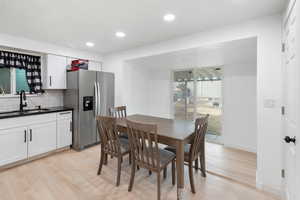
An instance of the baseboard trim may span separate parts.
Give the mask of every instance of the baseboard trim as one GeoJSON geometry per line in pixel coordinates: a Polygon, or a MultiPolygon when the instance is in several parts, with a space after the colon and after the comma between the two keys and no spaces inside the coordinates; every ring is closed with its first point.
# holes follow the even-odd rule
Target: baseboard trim
{"type": "Polygon", "coordinates": [[[281,187],[277,187],[261,184],[263,183],[257,183],[257,189],[262,190],[264,192],[268,193],[268,194],[280,199],[281,199],[283,195],[282,196],[283,192],[281,187]]]}
{"type": "Polygon", "coordinates": [[[290,197],[288,192],[286,190],[284,193],[284,197],[282,197],[286,200],[290,200],[290,197]]]}
{"type": "Polygon", "coordinates": [[[290,200],[290,196],[287,189],[285,185],[283,185],[282,194],[282,199],[285,200],[290,200]]]}
{"type": "Polygon", "coordinates": [[[230,177],[229,176],[225,176],[221,174],[213,172],[214,171],[207,170],[206,172],[211,175],[215,176],[228,180],[232,182],[238,183],[239,184],[253,189],[257,189],[256,187],[250,184],[248,184],[244,182],[238,180],[230,177]]]}
{"type": "Polygon", "coordinates": [[[16,167],[21,165],[26,164],[30,162],[38,160],[55,154],[63,151],[70,150],[70,147],[65,147],[57,149],[56,149],[52,151],[48,152],[29,158],[12,163],[4,165],[0,167],[0,172],[2,172],[11,168],[16,167]]]}
{"type": "Polygon", "coordinates": [[[224,142],[224,146],[230,148],[232,148],[240,150],[249,152],[254,153],[255,153],[256,155],[257,151],[256,149],[247,147],[234,144],[229,144],[224,142]]]}

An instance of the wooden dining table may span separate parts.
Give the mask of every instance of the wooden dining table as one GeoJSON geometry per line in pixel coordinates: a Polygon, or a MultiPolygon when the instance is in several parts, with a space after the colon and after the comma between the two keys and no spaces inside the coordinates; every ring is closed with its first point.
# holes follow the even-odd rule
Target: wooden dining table
{"type": "Polygon", "coordinates": [[[126,119],[138,122],[156,124],[158,129],[157,131],[158,141],[159,143],[171,146],[176,148],[176,158],[177,180],[177,199],[183,199],[185,195],[184,194],[184,145],[191,142],[193,138],[194,132],[194,122],[192,121],[180,120],[176,120],[157,117],[135,114],[137,115],[131,115],[124,118],[117,119],[117,124],[118,130],[124,132],[125,134],[127,130],[126,119]]]}

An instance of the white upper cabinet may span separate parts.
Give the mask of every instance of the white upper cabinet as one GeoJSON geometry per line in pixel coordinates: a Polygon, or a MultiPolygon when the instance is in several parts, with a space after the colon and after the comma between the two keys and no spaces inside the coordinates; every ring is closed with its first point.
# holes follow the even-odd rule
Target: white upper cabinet
{"type": "Polygon", "coordinates": [[[66,89],[66,76],[67,62],[67,58],[63,56],[59,56],[49,54],[45,56],[44,68],[43,85],[43,89],[66,89]]]}

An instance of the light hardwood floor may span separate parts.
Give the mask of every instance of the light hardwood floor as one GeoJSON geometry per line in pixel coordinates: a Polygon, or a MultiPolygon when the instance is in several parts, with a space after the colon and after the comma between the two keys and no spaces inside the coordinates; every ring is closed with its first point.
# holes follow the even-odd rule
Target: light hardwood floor
{"type": "MultiPolygon", "coordinates": [[[[96,146],[81,152],[77,152],[70,150],[17,167],[1,172],[0,173],[0,199],[3,200],[102,200],[115,200],[119,199],[126,200],[149,200],[156,199],[156,176],[149,177],[147,171],[142,169],[137,172],[132,193],[127,192],[130,174],[130,167],[128,163],[128,157],[123,161],[122,168],[121,183],[119,187],[115,187],[116,179],[116,159],[109,159],[108,166],[104,166],[101,176],[96,176],[99,159],[100,147],[96,146]]],[[[186,177],[185,181],[186,199],[197,200],[273,200],[277,199],[270,195],[238,183],[209,174],[206,179],[201,177],[200,173],[195,173],[195,178],[197,194],[193,195],[190,190],[187,168],[185,172],[186,177]]],[[[162,198],[167,200],[176,199],[176,187],[171,184],[170,168],[168,168],[168,179],[162,182],[162,198]]]]}
{"type": "Polygon", "coordinates": [[[244,151],[226,147],[222,145],[210,143],[206,143],[206,157],[207,169],[209,173],[222,176],[250,186],[256,188],[256,169],[257,167],[256,154],[249,152],[244,151]]]}

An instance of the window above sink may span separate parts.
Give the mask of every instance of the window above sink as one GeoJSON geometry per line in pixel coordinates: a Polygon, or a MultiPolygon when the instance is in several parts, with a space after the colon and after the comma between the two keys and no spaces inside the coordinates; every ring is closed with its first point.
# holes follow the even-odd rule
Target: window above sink
{"type": "Polygon", "coordinates": [[[17,94],[22,90],[23,90],[27,93],[29,93],[29,87],[26,78],[26,74],[25,70],[21,69],[9,68],[0,68],[0,95],[12,95],[17,94]]]}
{"type": "Polygon", "coordinates": [[[0,98],[7,97],[16,97],[23,89],[29,96],[37,96],[45,91],[42,90],[41,69],[41,62],[42,54],[35,53],[29,52],[29,53],[17,50],[13,50],[9,49],[8,50],[0,48],[0,98]]]}

